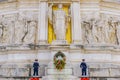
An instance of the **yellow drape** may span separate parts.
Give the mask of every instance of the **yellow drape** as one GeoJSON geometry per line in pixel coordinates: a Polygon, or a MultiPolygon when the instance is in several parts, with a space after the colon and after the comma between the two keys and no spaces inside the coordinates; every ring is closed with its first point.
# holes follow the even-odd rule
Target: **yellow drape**
{"type": "MultiPolygon", "coordinates": [[[[51,25],[48,19],[48,43],[50,43],[51,45],[52,41],[56,39],[53,27],[52,23],[51,25]]],[[[71,43],[71,22],[69,22],[67,27],[66,34],[66,39],[69,44],[71,43]]],[[[67,13],[65,14],[68,15],[68,7],[70,6],[63,6],[63,10],[67,13]]],[[[53,10],[57,10],[59,8],[57,6],[53,6],[53,10]]]]}

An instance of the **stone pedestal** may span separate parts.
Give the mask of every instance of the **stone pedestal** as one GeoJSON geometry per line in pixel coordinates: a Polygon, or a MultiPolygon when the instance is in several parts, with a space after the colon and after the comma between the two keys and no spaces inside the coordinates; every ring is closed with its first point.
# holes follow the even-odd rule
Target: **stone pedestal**
{"type": "Polygon", "coordinates": [[[44,80],[79,80],[79,78],[75,77],[76,76],[66,75],[53,75],[55,76],[50,75],[42,78],[44,80]]]}
{"type": "Polygon", "coordinates": [[[60,71],[54,68],[50,68],[49,66],[45,69],[46,71],[46,76],[45,76],[41,79],[46,80],[79,80],[79,78],[75,76],[73,76],[73,68],[68,67],[70,66],[67,67],[66,65],[66,68],[60,71]]]}
{"type": "Polygon", "coordinates": [[[66,68],[60,71],[54,68],[48,68],[50,67],[46,68],[46,75],[72,75],[73,73],[73,69],[71,68],[66,68]]]}
{"type": "MultiPolygon", "coordinates": [[[[64,44],[61,44],[61,41],[59,41],[58,40],[58,44],[54,45],[52,45],[50,46],[52,57],[51,56],[52,59],[48,65],[48,67],[46,67],[45,72],[45,76],[41,79],[46,80],[79,80],[79,78],[75,76],[73,76],[74,74],[73,73],[74,71],[71,64],[69,58],[70,58],[69,55],[69,51],[68,53],[69,46],[65,44],[67,43],[64,44]],[[57,70],[54,65],[54,61],[53,60],[55,55],[58,54],[59,51],[65,55],[66,61],[65,60],[66,63],[65,68],[61,70],[57,70]]],[[[53,42],[55,44],[57,42],[56,40],[55,43],[53,42]]]]}
{"type": "Polygon", "coordinates": [[[52,45],[67,45],[68,44],[67,40],[54,40],[52,43],[52,45]]]}

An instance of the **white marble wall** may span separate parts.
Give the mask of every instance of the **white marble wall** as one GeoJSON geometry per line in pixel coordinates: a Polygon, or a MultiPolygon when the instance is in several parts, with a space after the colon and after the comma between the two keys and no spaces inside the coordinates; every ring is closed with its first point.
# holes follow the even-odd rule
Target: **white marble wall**
{"type": "Polygon", "coordinates": [[[108,69],[101,69],[102,67],[103,68],[105,63],[108,68],[109,64],[106,64],[106,63],[110,63],[110,66],[113,65],[119,65],[120,59],[120,46],[119,48],[120,42],[120,21],[119,12],[118,10],[104,8],[98,5],[102,3],[81,3],[73,2],[71,11],[73,11],[71,16],[72,25],[72,36],[73,44],[68,45],[64,45],[68,48],[63,47],[63,45],[58,45],[61,46],[55,45],[54,44],[54,48],[51,48],[51,44],[47,44],[47,12],[46,14],[47,10],[48,3],[43,1],[44,2],[38,3],[31,2],[30,4],[34,4],[34,7],[30,5],[26,2],[26,3],[23,2],[19,3],[19,6],[16,10],[16,7],[8,9],[8,7],[3,11],[5,9],[0,9],[0,65],[7,65],[12,63],[13,64],[24,65],[29,64],[33,62],[35,58],[38,58],[41,65],[45,64],[47,65],[51,61],[52,61],[54,54],[60,50],[65,53],[66,56],[69,61],[73,66],[75,74],[75,75],[79,76],[81,74],[79,70],[79,62],[80,64],[82,58],[85,58],[90,67],[95,69],[91,72],[91,75],[100,75],[104,76],[101,74],[105,71],[106,76],[111,75],[115,75],[119,73],[113,73],[118,70],[116,70],[112,69],[110,74],[108,69]],[[31,48],[28,44],[35,44],[37,43],[40,45],[35,45],[31,46],[36,48],[31,48]],[[40,43],[38,43],[43,41],[44,45],[40,43]],[[79,43],[80,41],[81,45],[77,43],[79,43]],[[112,12],[108,12],[111,11],[112,10],[112,12]],[[102,63],[102,65],[99,64],[102,63]],[[100,70],[96,70],[99,69],[100,68],[100,70]],[[13,46],[8,46],[11,45],[13,46]]]}
{"type": "MultiPolygon", "coordinates": [[[[120,23],[119,22],[120,20],[119,15],[114,14],[113,15],[114,11],[112,8],[111,10],[113,10],[112,13],[113,14],[109,13],[103,12],[105,11],[103,10],[107,8],[103,8],[100,10],[101,6],[99,6],[99,3],[91,3],[86,7],[84,6],[88,4],[86,3],[73,2],[71,5],[71,10],[72,36],[72,40],[74,44],[80,43],[83,44],[106,44],[115,45],[119,45],[120,42],[119,37],[119,27],[120,23]],[[77,18],[76,16],[77,14],[77,18]],[[92,6],[93,5],[95,6],[92,6]],[[103,35],[105,36],[102,36],[103,35]]],[[[23,4],[19,4],[22,6],[19,6],[18,10],[12,11],[14,10],[9,10],[3,13],[1,9],[0,22],[0,44],[28,44],[33,43],[33,44],[41,42],[47,43],[47,21],[48,16],[47,14],[48,10],[48,6],[47,2],[43,1],[44,2],[39,2],[39,5],[35,3],[32,3],[35,5],[32,7],[31,7],[27,5],[29,3],[23,4]],[[34,6],[36,5],[36,7],[34,6]],[[27,8],[28,7],[30,8],[27,8]]],[[[12,8],[11,6],[10,9],[12,8]]],[[[32,4],[31,2],[30,4],[32,4]]],[[[9,5],[11,5],[10,3],[9,5]]],[[[107,9],[109,10],[111,9],[107,9]]]]}

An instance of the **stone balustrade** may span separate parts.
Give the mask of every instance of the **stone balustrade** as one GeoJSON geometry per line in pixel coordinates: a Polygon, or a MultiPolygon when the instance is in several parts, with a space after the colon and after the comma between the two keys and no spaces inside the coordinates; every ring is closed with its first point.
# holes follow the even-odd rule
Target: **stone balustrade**
{"type": "MultiPolygon", "coordinates": [[[[24,68],[0,68],[0,80],[27,80],[31,77],[33,72],[32,69],[33,68],[22,67],[24,68]]],[[[89,68],[88,71],[88,76],[86,76],[90,78],[90,80],[120,80],[120,78],[119,71],[120,73],[120,68],[89,68]]],[[[43,77],[44,75],[45,77],[45,69],[42,67],[40,67],[39,74],[39,76],[43,77]]],[[[75,71],[74,69],[74,74],[72,74],[79,78],[83,77],[79,75],[81,74],[79,73],[78,75],[80,76],[75,75],[75,71]]],[[[78,71],[80,72],[79,68],[78,71]]]]}
{"type": "MultiPolygon", "coordinates": [[[[114,66],[104,65],[104,68],[101,63],[101,66],[93,66],[93,65],[89,63],[90,67],[89,65],[88,72],[88,76],[93,77],[93,76],[96,77],[104,77],[102,76],[107,77],[118,77],[120,76],[119,72],[120,74],[120,70],[119,66],[114,66]]],[[[7,77],[11,77],[18,76],[23,77],[21,76],[26,77],[32,76],[33,71],[32,67],[23,67],[9,66],[0,66],[0,76],[7,77]]],[[[66,74],[70,73],[70,75],[75,75],[73,76],[82,77],[80,76],[81,74],[81,70],[79,66],[80,65],[77,65],[72,68],[64,70],[61,72],[58,73],[61,74],[63,73],[66,74]]],[[[45,69],[46,65],[41,65],[39,69],[39,76],[42,76],[40,77],[51,74],[53,75],[58,72],[56,71],[58,70],[53,69],[49,69],[51,68],[47,69],[46,68],[45,69]],[[48,72],[50,73],[47,73],[48,72]]]]}
{"type": "MultiPolygon", "coordinates": [[[[0,77],[5,77],[3,78],[7,77],[5,78],[9,77],[7,78],[12,77],[28,77],[32,76],[33,72],[33,68],[29,66],[24,67],[12,66],[8,65],[10,66],[0,66],[0,77]]],[[[39,70],[39,76],[44,76],[45,74],[45,67],[44,69],[45,65],[40,65],[39,70]]]]}

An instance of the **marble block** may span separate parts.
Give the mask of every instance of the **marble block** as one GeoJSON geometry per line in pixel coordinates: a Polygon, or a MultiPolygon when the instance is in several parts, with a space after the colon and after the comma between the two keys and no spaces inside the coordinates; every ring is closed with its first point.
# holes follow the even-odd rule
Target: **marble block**
{"type": "Polygon", "coordinates": [[[55,69],[50,68],[52,69],[47,69],[47,73],[45,74],[50,75],[62,74],[67,75],[72,75],[73,74],[72,69],[73,68],[64,69],[60,71],[55,69]]]}
{"type": "Polygon", "coordinates": [[[69,43],[65,40],[54,40],[52,43],[52,45],[65,45],[69,43]]]}

